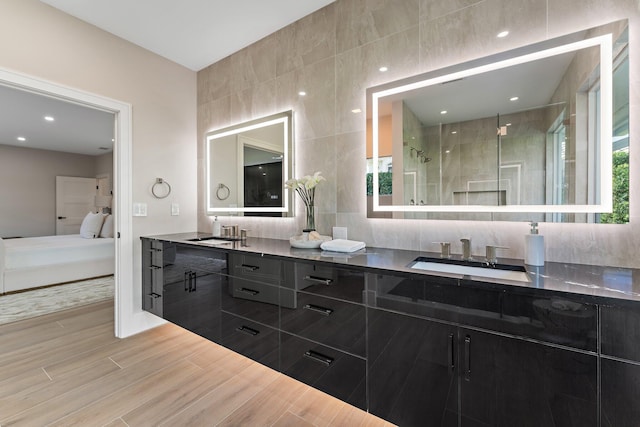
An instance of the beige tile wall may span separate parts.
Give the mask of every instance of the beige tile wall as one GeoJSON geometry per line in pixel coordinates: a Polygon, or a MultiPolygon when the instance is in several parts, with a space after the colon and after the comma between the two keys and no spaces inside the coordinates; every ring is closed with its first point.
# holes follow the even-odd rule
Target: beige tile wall
{"type": "MultiPolygon", "coordinates": [[[[631,59],[631,116],[636,119],[631,126],[631,183],[640,181],[640,156],[636,152],[640,98],[640,68],[634,65],[640,56],[639,28],[640,22],[640,0],[339,0],[198,73],[198,153],[199,185],[198,226],[201,231],[210,229],[211,219],[204,214],[204,135],[209,131],[249,119],[288,109],[295,111],[296,176],[321,170],[328,180],[317,189],[318,227],[321,234],[330,234],[332,225],[348,226],[349,238],[365,241],[369,245],[430,251],[438,248],[431,242],[446,240],[454,242],[453,251],[460,252],[458,239],[471,236],[473,253],[480,255],[488,243],[507,246],[503,256],[522,258],[524,238],[529,226],[523,222],[499,222],[367,219],[365,193],[365,116],[350,112],[355,108],[365,109],[365,89],[372,86],[624,18],[630,19],[631,59]],[[505,28],[511,32],[505,40],[494,36],[505,28]],[[377,69],[383,65],[390,67],[388,72],[380,73],[377,69]],[[308,92],[304,98],[298,95],[300,89],[308,92]]],[[[640,266],[640,186],[631,186],[631,224],[621,225],[541,224],[540,231],[545,235],[547,260],[619,266],[640,266]]],[[[285,239],[301,230],[302,219],[299,213],[296,218],[279,219],[222,217],[223,223],[236,223],[250,229],[250,235],[285,239]]]]}

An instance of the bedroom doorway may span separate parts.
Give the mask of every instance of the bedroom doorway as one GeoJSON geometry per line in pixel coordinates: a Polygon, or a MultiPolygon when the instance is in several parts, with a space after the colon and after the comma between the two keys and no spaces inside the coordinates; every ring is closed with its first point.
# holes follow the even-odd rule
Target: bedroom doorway
{"type": "Polygon", "coordinates": [[[132,302],[136,299],[134,289],[139,280],[135,280],[133,269],[134,264],[131,207],[131,174],[132,170],[131,139],[132,132],[131,125],[132,118],[131,105],[111,99],[8,70],[0,69],[0,85],[18,89],[83,106],[89,109],[104,111],[113,114],[115,125],[113,157],[113,179],[114,207],[113,214],[116,235],[114,253],[115,251],[115,302],[114,306],[115,329],[114,334],[118,337],[125,337],[141,329],[140,324],[145,324],[145,316],[140,314],[141,310],[136,310],[132,302]]]}

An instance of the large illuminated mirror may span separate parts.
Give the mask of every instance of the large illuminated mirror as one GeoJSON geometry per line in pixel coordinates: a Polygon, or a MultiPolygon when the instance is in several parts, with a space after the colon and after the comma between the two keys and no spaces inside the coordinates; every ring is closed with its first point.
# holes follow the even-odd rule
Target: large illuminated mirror
{"type": "Polygon", "coordinates": [[[474,61],[368,89],[368,183],[368,217],[436,219],[519,220],[570,222],[628,222],[629,83],[627,21],[614,23],[474,61]]]}
{"type": "Polygon", "coordinates": [[[292,216],[292,204],[290,192],[284,188],[286,180],[291,178],[292,164],[292,111],[287,111],[236,125],[208,133],[206,137],[206,159],[207,213],[211,215],[230,214],[248,216],[292,216]]]}

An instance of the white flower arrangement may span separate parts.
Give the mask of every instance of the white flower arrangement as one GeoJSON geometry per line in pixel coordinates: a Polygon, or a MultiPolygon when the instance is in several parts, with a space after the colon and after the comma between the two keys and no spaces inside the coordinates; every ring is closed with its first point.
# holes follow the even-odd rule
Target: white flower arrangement
{"type": "Polygon", "coordinates": [[[320,171],[313,173],[313,176],[309,175],[296,179],[290,179],[286,181],[285,186],[287,188],[296,191],[301,198],[306,208],[306,229],[315,230],[314,200],[315,196],[315,187],[321,182],[327,180],[322,176],[320,171]]]}

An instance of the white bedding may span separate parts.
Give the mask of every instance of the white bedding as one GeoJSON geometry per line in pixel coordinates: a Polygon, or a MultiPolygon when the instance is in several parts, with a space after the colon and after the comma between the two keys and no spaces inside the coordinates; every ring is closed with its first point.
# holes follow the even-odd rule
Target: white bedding
{"type": "Polygon", "coordinates": [[[0,240],[0,294],[35,287],[113,274],[114,270],[114,238],[85,239],[77,235],[61,235],[0,240]]]}

